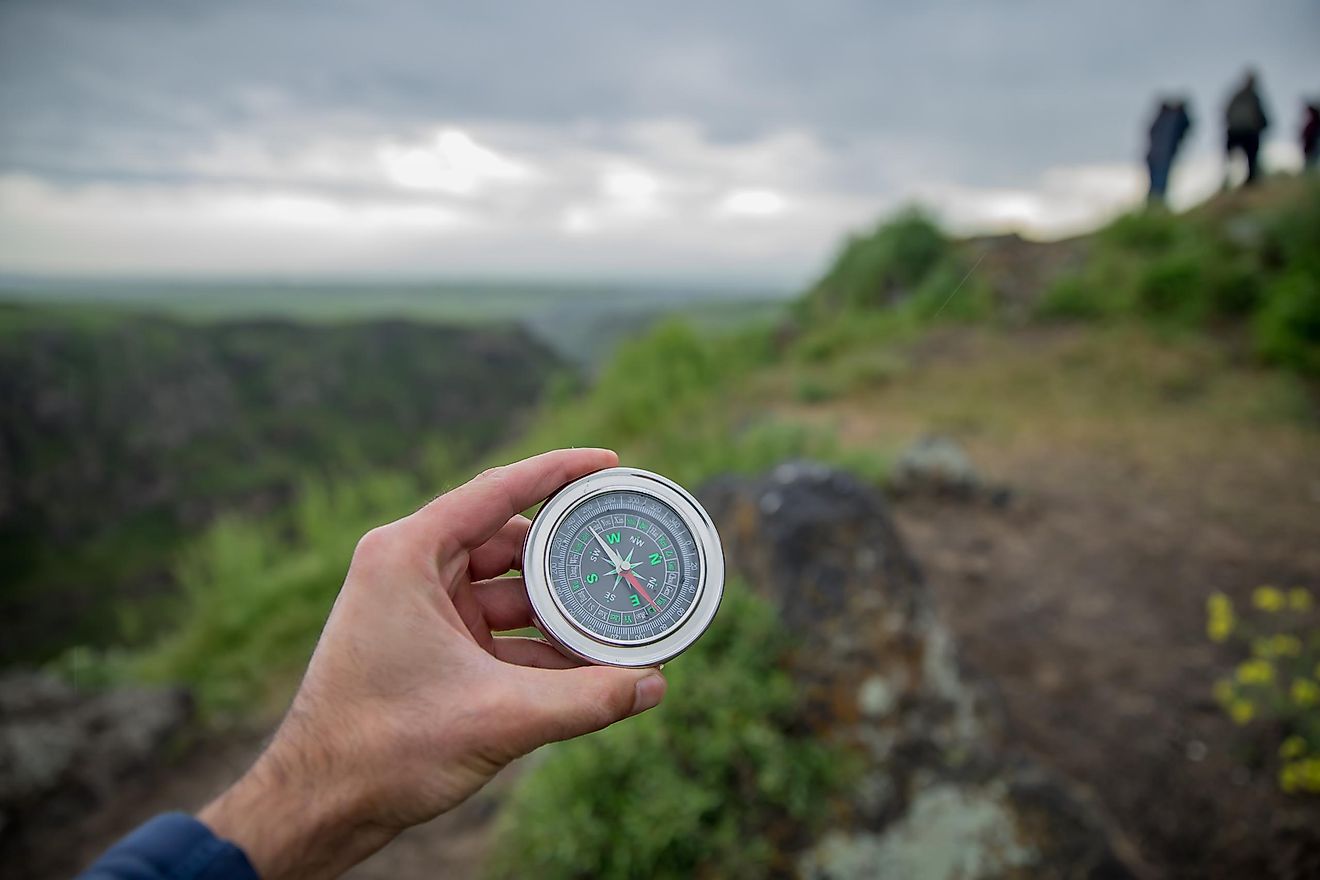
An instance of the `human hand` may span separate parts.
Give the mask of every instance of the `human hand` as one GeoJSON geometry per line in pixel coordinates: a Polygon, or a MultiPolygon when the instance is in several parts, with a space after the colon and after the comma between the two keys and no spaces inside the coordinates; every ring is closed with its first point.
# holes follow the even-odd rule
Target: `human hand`
{"type": "Polygon", "coordinates": [[[198,815],[214,832],[239,844],[264,879],[335,876],[384,845],[404,828],[429,820],[469,797],[510,761],[546,743],[591,732],[659,704],[666,686],[658,670],[584,666],[540,640],[492,635],[531,625],[531,609],[521,577],[498,577],[520,566],[528,519],[518,514],[572,479],[617,464],[617,455],[604,449],[553,451],[487,472],[401,520],[373,530],[362,539],[291,708],[266,751],[245,776],[198,815]]]}

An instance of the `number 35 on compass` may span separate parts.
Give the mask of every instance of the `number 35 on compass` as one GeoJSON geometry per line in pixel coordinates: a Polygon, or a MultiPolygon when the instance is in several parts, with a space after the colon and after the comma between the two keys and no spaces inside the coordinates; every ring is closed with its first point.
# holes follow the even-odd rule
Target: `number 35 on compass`
{"type": "Polygon", "coordinates": [[[532,522],[524,549],[524,577],[538,627],[562,651],[593,663],[634,667],[657,665],[673,658],[694,643],[709,626],[719,606],[724,586],[724,561],[719,536],[707,512],[687,491],[664,477],[641,469],[618,467],[597,472],[566,485],[547,500],[532,522]]]}

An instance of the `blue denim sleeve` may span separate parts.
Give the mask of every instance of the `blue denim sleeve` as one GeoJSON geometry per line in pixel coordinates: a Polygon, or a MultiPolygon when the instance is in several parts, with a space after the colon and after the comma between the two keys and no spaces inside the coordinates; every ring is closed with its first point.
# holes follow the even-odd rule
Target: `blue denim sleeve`
{"type": "Polygon", "coordinates": [[[156,816],[119,841],[79,876],[77,880],[260,880],[243,852],[236,845],[218,837],[206,826],[191,816],[177,812],[156,816]]]}

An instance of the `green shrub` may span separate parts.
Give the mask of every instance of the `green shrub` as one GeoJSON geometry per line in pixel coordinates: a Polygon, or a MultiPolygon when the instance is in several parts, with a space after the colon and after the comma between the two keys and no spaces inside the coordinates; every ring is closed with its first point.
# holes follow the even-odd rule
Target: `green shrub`
{"type": "Polygon", "coordinates": [[[880,225],[868,236],[851,238],[824,277],[809,296],[807,303],[817,311],[833,311],[842,308],[869,308],[889,304],[901,294],[913,292],[948,253],[949,241],[926,214],[916,209],[909,209],[880,225]]]}
{"type": "Polygon", "coordinates": [[[1097,239],[1102,246],[1142,253],[1158,253],[1170,249],[1184,233],[1185,220],[1165,210],[1146,210],[1142,209],[1123,215],[1097,233],[1097,239]]]}
{"type": "Polygon", "coordinates": [[[699,643],[665,669],[671,686],[660,708],[591,736],[551,747],[543,763],[519,784],[499,823],[492,868],[495,877],[608,878],[762,877],[789,866],[777,863],[774,835],[820,823],[829,792],[842,777],[842,758],[815,741],[802,726],[798,696],[781,663],[793,644],[770,607],[732,583],[714,624],[699,643]]]}
{"type": "Polygon", "coordinates": [[[712,344],[685,322],[667,321],[637,340],[620,346],[598,377],[590,396],[590,406],[597,411],[601,427],[613,433],[631,435],[645,430],[655,422],[659,401],[669,408],[680,408],[688,398],[701,394],[719,381],[728,365],[715,356],[712,344]]]}
{"type": "Polygon", "coordinates": [[[1237,318],[1251,314],[1260,303],[1262,297],[1261,280],[1261,267],[1247,255],[1230,255],[1212,262],[1207,268],[1207,290],[1210,300],[1210,311],[1215,315],[1228,318],[1237,318]]]}
{"type": "Polygon", "coordinates": [[[1137,302],[1142,311],[1150,316],[1180,324],[1196,325],[1202,322],[1208,315],[1208,300],[1202,260],[1199,254],[1186,252],[1175,252],[1159,257],[1146,264],[1137,282],[1137,302]]]}
{"type": "Polygon", "coordinates": [[[827,381],[819,376],[809,374],[798,377],[793,393],[798,401],[808,404],[825,402],[839,395],[840,388],[835,384],[827,381]]]}
{"type": "Polygon", "coordinates": [[[330,487],[320,484],[306,484],[288,516],[263,520],[224,518],[205,532],[183,555],[176,570],[183,592],[179,624],[158,642],[134,654],[111,655],[105,660],[117,678],[185,684],[193,689],[205,715],[254,714],[266,700],[279,701],[286,695],[281,687],[307,660],[343,579],[357,539],[372,527],[411,512],[427,496],[412,480],[400,476],[380,475],[330,487]]]}
{"type": "Polygon", "coordinates": [[[1037,304],[1036,313],[1038,317],[1049,319],[1093,319],[1114,313],[1114,300],[1106,295],[1102,288],[1083,275],[1067,275],[1055,281],[1037,304]]]}
{"type": "Polygon", "coordinates": [[[1253,333],[1256,350],[1266,360],[1292,369],[1305,375],[1320,376],[1320,277],[1298,271],[1276,281],[1268,289],[1263,306],[1254,319],[1253,333]]]}
{"type": "Polygon", "coordinates": [[[1265,217],[1262,250],[1268,267],[1285,271],[1300,271],[1314,278],[1320,278],[1320,180],[1311,179],[1300,190],[1300,196],[1285,202],[1282,207],[1265,217]]]}
{"type": "Polygon", "coordinates": [[[1181,216],[1158,210],[1127,214],[1099,232],[1083,268],[1055,282],[1036,307],[1036,316],[1048,319],[1092,319],[1130,317],[1168,327],[1203,327],[1229,321],[1248,320],[1256,353],[1264,360],[1306,375],[1320,375],[1320,184],[1311,183],[1278,192],[1274,201],[1249,212],[1205,210],[1181,216]]]}
{"type": "Polygon", "coordinates": [[[993,316],[995,304],[992,288],[959,260],[949,258],[943,260],[928,271],[911,299],[902,306],[919,322],[928,322],[937,318],[953,321],[981,321],[993,316]]]}
{"type": "Polygon", "coordinates": [[[836,369],[840,375],[837,382],[840,387],[850,392],[886,385],[901,377],[907,368],[907,361],[891,347],[880,347],[857,352],[842,362],[836,369]]]}

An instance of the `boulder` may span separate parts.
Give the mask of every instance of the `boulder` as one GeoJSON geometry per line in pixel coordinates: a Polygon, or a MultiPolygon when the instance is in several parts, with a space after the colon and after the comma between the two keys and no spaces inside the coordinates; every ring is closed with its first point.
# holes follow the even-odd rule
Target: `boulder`
{"type": "Polygon", "coordinates": [[[957,442],[943,435],[924,435],[904,449],[895,463],[890,479],[891,486],[895,491],[969,497],[977,493],[982,487],[981,478],[967,455],[957,442]]]}
{"type": "Polygon", "coordinates": [[[83,691],[60,679],[41,672],[10,672],[0,677],[0,843],[21,846],[19,817],[41,823],[66,822],[100,804],[110,802],[117,786],[132,773],[160,760],[161,748],[181,733],[194,715],[191,697],[180,689],[123,688],[83,691]]]}
{"type": "Polygon", "coordinates": [[[817,735],[857,755],[858,769],[836,807],[832,826],[803,850],[797,860],[799,876],[832,880],[879,876],[947,880],[1014,876],[1102,878],[1133,875],[1088,796],[1021,753],[1010,737],[1001,706],[987,683],[960,666],[953,641],[879,494],[850,475],[818,464],[787,463],[760,479],[723,478],[701,493],[720,529],[730,567],[778,607],[782,620],[799,641],[789,669],[801,689],[808,722],[817,735]]]}

